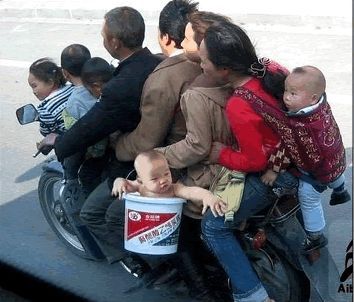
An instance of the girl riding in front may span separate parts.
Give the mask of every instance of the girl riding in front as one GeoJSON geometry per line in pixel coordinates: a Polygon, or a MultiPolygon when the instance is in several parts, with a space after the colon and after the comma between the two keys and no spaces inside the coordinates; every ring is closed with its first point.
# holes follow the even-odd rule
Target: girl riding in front
{"type": "Polygon", "coordinates": [[[42,58],[37,60],[30,66],[29,71],[28,82],[33,91],[34,95],[42,102],[36,107],[39,114],[40,128],[40,132],[44,137],[50,133],[63,133],[65,128],[62,116],[62,112],[66,105],[68,98],[73,90],[73,85],[66,85],[66,80],[63,75],[61,68],[54,63],[50,58],[42,58]]]}

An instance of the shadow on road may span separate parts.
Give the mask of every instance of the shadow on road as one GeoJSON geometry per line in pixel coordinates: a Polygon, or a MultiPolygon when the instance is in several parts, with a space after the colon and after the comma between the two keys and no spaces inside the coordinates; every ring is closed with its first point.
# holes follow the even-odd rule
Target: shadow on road
{"type": "Polygon", "coordinates": [[[42,170],[41,166],[42,168],[43,163],[41,163],[37,165],[26,171],[22,174],[17,177],[16,176],[15,183],[20,183],[34,179],[40,176],[42,170]]]}
{"type": "Polygon", "coordinates": [[[58,239],[47,223],[39,205],[37,191],[33,190],[5,204],[0,207],[0,236],[1,240],[0,257],[0,288],[4,287],[17,293],[33,301],[55,301],[59,297],[61,301],[128,302],[156,302],[160,301],[167,302],[188,302],[192,301],[185,295],[175,296],[165,290],[142,289],[125,295],[124,291],[136,284],[137,279],[125,271],[118,262],[111,265],[105,262],[96,262],[83,259],[71,253],[58,239]]]}
{"type": "Polygon", "coordinates": [[[26,171],[22,174],[17,177],[16,176],[15,183],[20,183],[34,179],[40,176],[40,175],[42,171],[42,166],[48,162],[56,158],[54,157],[56,156],[51,156],[49,157],[40,163],[26,171]]]}

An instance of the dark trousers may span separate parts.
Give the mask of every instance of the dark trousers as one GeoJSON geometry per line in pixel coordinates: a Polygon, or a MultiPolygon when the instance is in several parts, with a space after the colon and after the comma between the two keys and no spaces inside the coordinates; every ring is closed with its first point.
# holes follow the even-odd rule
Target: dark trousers
{"type": "Polygon", "coordinates": [[[94,236],[99,246],[109,262],[112,263],[120,260],[127,255],[127,251],[124,250],[124,216],[125,206],[124,201],[119,200],[111,195],[112,186],[113,182],[116,177],[126,177],[133,168],[133,162],[118,162],[115,158],[115,154],[111,153],[110,161],[108,156],[108,158],[106,175],[107,173],[107,179],[101,183],[89,194],[80,212],[80,218],[94,236]]]}
{"type": "Polygon", "coordinates": [[[65,179],[68,180],[79,179],[82,187],[83,192],[87,197],[102,181],[103,177],[102,175],[105,168],[108,160],[106,156],[85,159],[86,150],[83,152],[78,152],[71,156],[64,159],[63,165],[64,169],[65,179]]]}
{"type": "Polygon", "coordinates": [[[82,152],[78,152],[64,159],[63,164],[65,179],[70,180],[79,178],[78,177],[78,172],[82,163],[83,163],[86,150],[82,152]]]}
{"type": "Polygon", "coordinates": [[[107,164],[107,157],[97,157],[95,158],[90,158],[85,160],[81,166],[78,174],[82,188],[83,192],[87,197],[106,177],[104,174],[104,170],[107,164]]]}
{"type": "Polygon", "coordinates": [[[95,190],[91,193],[85,202],[81,210],[80,216],[81,220],[85,223],[94,236],[102,251],[105,255],[110,264],[121,259],[128,253],[124,249],[124,211],[125,207],[123,201],[111,196],[111,187],[109,186],[108,179],[97,186],[95,190]]]}

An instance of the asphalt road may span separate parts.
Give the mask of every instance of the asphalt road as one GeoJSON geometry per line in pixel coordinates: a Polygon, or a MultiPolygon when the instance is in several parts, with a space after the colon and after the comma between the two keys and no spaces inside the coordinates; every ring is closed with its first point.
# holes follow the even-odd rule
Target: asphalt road
{"type": "MultiPolygon", "coordinates": [[[[109,60],[111,59],[103,48],[100,34],[101,22],[73,24],[67,23],[30,22],[19,20],[0,20],[0,64],[1,68],[0,79],[0,169],[1,173],[0,192],[0,259],[36,276],[97,302],[129,301],[178,301],[159,292],[145,290],[125,296],[122,292],[136,281],[118,265],[109,265],[104,262],[93,262],[81,259],[71,253],[59,242],[44,219],[39,206],[36,188],[44,157],[32,158],[35,147],[35,142],[41,140],[37,124],[20,126],[15,119],[15,109],[27,103],[37,103],[27,83],[27,65],[40,57],[50,56],[59,61],[61,49],[72,43],[81,43],[89,47],[93,56],[101,56],[109,60]]],[[[327,77],[328,85],[327,93],[335,116],[341,129],[346,148],[349,167],[346,172],[349,190],[352,191],[352,123],[352,107],[351,96],[352,72],[351,68],[352,50],[350,29],[336,30],[318,28],[265,26],[248,24],[245,28],[256,43],[258,52],[263,55],[273,58],[291,68],[300,65],[312,64],[321,68],[327,77]]],[[[339,271],[343,272],[345,265],[345,250],[352,237],[352,203],[334,207],[328,207],[328,193],[324,197],[324,204],[328,227],[329,249],[334,257],[339,271]]],[[[156,24],[147,25],[146,45],[154,52],[159,52],[156,36],[156,24]]],[[[343,301],[348,301],[349,294],[343,293],[343,301]]],[[[179,301],[189,301],[184,296],[179,301]]],[[[314,297],[311,302],[318,301],[314,297]]]]}
{"type": "Polygon", "coordinates": [[[0,301],[7,302],[26,302],[29,301],[7,290],[0,288],[0,301]]]}

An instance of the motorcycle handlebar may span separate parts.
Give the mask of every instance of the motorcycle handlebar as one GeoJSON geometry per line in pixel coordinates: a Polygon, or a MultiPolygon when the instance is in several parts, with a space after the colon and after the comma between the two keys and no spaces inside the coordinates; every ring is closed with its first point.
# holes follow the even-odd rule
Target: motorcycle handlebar
{"type": "Polygon", "coordinates": [[[40,147],[40,143],[37,143],[37,150],[38,148],[37,152],[32,155],[34,158],[38,156],[41,152],[44,155],[48,155],[51,151],[53,148],[53,146],[43,145],[40,147]]]}
{"type": "Polygon", "coordinates": [[[39,150],[31,156],[34,158],[37,157],[41,152],[41,150],[39,150]]]}

